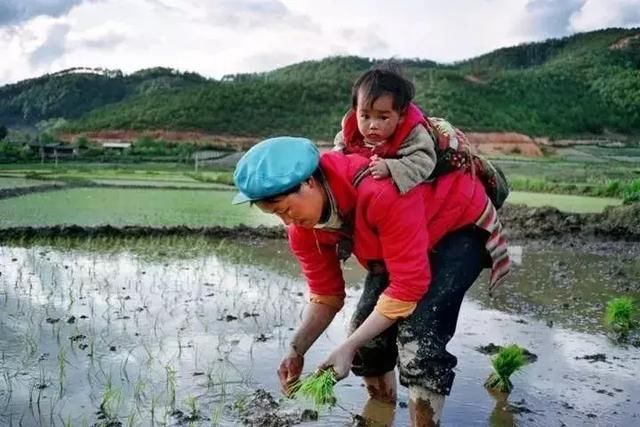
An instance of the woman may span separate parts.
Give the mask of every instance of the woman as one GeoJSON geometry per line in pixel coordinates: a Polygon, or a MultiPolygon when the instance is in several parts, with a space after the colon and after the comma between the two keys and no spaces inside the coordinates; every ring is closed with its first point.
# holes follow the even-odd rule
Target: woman
{"type": "Polygon", "coordinates": [[[287,226],[290,247],[298,260],[310,288],[310,302],[277,372],[285,393],[302,372],[304,355],[342,307],[345,293],[340,261],[352,252],[368,272],[363,292],[352,319],[350,336],[331,353],[321,367],[333,367],[339,379],[346,377],[351,369],[355,375],[362,376],[372,399],[394,403],[396,398],[395,365],[399,366],[400,382],[409,388],[411,420],[414,426],[438,425],[445,397],[450,392],[457,360],[445,348],[455,331],[459,309],[465,293],[488,262],[493,268],[492,285],[501,280],[508,270],[509,262],[495,209],[488,199],[481,183],[468,173],[453,172],[427,184],[421,184],[402,196],[390,179],[376,180],[367,175],[369,160],[362,156],[331,152],[320,156],[315,144],[304,138],[280,137],[262,141],[247,152],[237,165],[233,180],[240,192],[233,203],[252,202],[265,212],[277,215],[287,226]]]}

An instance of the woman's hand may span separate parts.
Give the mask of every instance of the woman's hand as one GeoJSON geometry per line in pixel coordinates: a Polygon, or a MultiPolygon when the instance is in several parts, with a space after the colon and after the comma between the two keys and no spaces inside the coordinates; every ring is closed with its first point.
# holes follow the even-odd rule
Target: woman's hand
{"type": "Polygon", "coordinates": [[[296,352],[293,348],[290,348],[289,352],[285,355],[280,364],[278,371],[277,371],[281,386],[281,390],[287,397],[290,393],[290,388],[301,376],[304,364],[304,357],[296,352]]]}
{"type": "Polygon", "coordinates": [[[319,369],[323,370],[324,369],[332,368],[336,375],[336,379],[339,380],[346,378],[349,374],[356,351],[353,347],[346,343],[343,343],[331,353],[325,361],[320,364],[319,369]]]}
{"type": "Polygon", "coordinates": [[[313,302],[305,308],[302,324],[299,326],[291,340],[291,343],[286,355],[283,358],[277,371],[282,390],[286,395],[290,395],[291,386],[300,378],[304,364],[304,355],[322,332],[324,332],[333,319],[338,310],[331,306],[313,302]]]}
{"type": "Polygon", "coordinates": [[[319,367],[321,369],[333,368],[336,374],[336,379],[340,380],[348,376],[356,351],[372,339],[377,336],[395,323],[395,320],[387,318],[375,309],[356,330],[337,348],[328,357],[319,367]]]}

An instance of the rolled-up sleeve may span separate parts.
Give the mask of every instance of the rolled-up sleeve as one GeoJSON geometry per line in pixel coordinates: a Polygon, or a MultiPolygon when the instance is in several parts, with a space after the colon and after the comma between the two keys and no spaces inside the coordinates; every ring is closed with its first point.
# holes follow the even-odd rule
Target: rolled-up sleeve
{"type": "Polygon", "coordinates": [[[289,247],[297,259],[308,285],[311,302],[329,305],[337,309],[341,309],[344,303],[345,293],[345,284],[335,245],[321,244],[317,238],[315,230],[305,229],[294,226],[288,226],[289,247]]]}

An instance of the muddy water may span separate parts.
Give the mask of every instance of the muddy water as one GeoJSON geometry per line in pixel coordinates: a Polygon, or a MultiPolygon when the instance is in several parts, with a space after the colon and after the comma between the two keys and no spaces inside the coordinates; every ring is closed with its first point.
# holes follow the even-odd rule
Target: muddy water
{"type": "MultiPolygon", "coordinates": [[[[40,247],[0,247],[0,425],[108,425],[178,425],[182,424],[205,425],[239,425],[238,417],[229,405],[260,387],[278,396],[275,368],[305,305],[305,286],[281,241],[254,244],[212,244],[197,248],[173,244],[151,252],[134,246],[128,250],[102,251],[40,247]]],[[[623,294],[640,297],[640,266],[636,258],[625,258],[624,253],[592,254],[580,250],[532,249],[524,247],[522,263],[507,286],[493,299],[487,297],[483,280],[473,287],[462,308],[458,331],[449,349],[460,358],[454,388],[446,404],[443,425],[640,425],[640,350],[614,344],[602,328],[603,303],[609,298],[623,294]],[[491,395],[481,386],[490,372],[489,357],[476,351],[477,345],[518,343],[539,356],[514,379],[515,389],[507,401],[491,395]],[[605,354],[606,360],[595,362],[580,358],[597,353],[605,354]]],[[[340,341],[359,292],[362,271],[351,263],[345,266],[350,287],[346,306],[306,358],[309,371],[340,341]]],[[[365,404],[364,391],[357,379],[350,377],[336,386],[340,407],[321,412],[316,425],[348,425],[365,404]]],[[[394,425],[408,425],[407,394],[402,389],[394,425]]],[[[284,402],[286,407],[296,410],[296,403],[284,402]]],[[[381,410],[380,419],[391,415],[381,410]]]]}

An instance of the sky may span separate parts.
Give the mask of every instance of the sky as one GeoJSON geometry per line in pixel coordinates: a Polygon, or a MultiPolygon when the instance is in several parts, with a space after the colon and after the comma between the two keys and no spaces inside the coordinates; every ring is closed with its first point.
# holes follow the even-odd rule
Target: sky
{"type": "Polygon", "coordinates": [[[502,47],[610,27],[640,27],[640,0],[256,0],[0,0],[0,85],[76,66],[118,69],[128,73],[144,68],[161,66],[197,72],[208,77],[219,78],[226,74],[265,71],[302,61],[337,55],[355,55],[373,58],[419,58],[447,62],[462,60],[502,47]]]}

